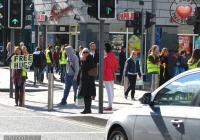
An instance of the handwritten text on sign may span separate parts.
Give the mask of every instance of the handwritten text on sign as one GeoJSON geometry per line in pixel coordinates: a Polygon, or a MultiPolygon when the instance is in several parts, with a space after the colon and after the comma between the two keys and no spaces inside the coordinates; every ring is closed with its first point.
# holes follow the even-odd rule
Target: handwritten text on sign
{"type": "Polygon", "coordinates": [[[33,54],[30,54],[26,55],[15,55],[12,57],[11,66],[12,69],[17,69],[28,68],[32,65],[33,59],[33,54]]]}

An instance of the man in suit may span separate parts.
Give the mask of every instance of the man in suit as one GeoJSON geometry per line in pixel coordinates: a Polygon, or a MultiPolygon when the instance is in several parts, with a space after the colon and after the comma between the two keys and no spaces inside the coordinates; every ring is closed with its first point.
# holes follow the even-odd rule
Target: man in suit
{"type": "MultiPolygon", "coordinates": [[[[96,44],[93,42],[92,42],[89,44],[90,48],[90,53],[93,57],[94,59],[95,67],[96,69],[99,62],[99,54],[96,50],[96,44]]],[[[95,100],[95,96],[92,96],[92,100],[95,100]]],[[[97,80],[98,78],[98,74],[96,78],[97,80]]]]}

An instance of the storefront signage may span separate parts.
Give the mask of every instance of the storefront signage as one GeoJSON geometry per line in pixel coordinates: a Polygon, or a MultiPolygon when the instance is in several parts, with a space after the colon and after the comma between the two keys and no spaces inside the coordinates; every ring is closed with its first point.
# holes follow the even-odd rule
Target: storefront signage
{"type": "Polygon", "coordinates": [[[181,51],[185,50],[187,54],[190,54],[190,36],[179,36],[178,40],[179,38],[178,42],[179,42],[178,50],[181,51]]]}
{"type": "Polygon", "coordinates": [[[197,16],[194,11],[195,11],[196,6],[197,7],[196,3],[192,0],[174,0],[172,4],[171,5],[170,9],[170,13],[172,20],[170,21],[175,22],[179,24],[188,24],[193,23],[196,19],[197,16]],[[189,17],[189,21],[188,19],[189,17]]]}
{"type": "Polygon", "coordinates": [[[28,68],[32,65],[33,59],[33,54],[30,54],[26,55],[14,55],[12,58],[11,65],[11,69],[17,69],[28,68]]]}
{"type": "Polygon", "coordinates": [[[46,15],[44,14],[41,14],[37,15],[36,19],[38,20],[36,21],[46,21],[46,15]]]}
{"type": "Polygon", "coordinates": [[[67,7],[63,9],[55,10],[57,9],[56,5],[53,5],[53,6],[50,13],[49,21],[53,21],[54,20],[65,13],[70,12],[68,11],[72,10],[73,7],[71,6],[67,7]]]}
{"type": "Polygon", "coordinates": [[[134,12],[125,12],[127,11],[120,13],[118,15],[118,20],[134,20],[134,12]]]}

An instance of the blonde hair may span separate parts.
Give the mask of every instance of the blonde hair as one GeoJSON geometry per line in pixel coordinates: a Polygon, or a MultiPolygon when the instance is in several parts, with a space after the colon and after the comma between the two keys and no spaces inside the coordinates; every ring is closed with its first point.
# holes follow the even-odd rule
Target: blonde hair
{"type": "Polygon", "coordinates": [[[168,51],[168,49],[167,48],[163,48],[160,54],[160,56],[164,56],[164,53],[168,51]]]}
{"type": "Polygon", "coordinates": [[[159,47],[157,45],[153,45],[149,51],[148,50],[148,55],[152,54],[150,53],[153,52],[159,47]]]}
{"type": "Polygon", "coordinates": [[[89,49],[88,48],[84,48],[81,53],[81,57],[80,55],[81,59],[83,56],[83,52],[86,51],[89,53],[90,53],[89,49]]]}
{"type": "Polygon", "coordinates": [[[27,50],[26,46],[22,46],[22,51],[24,49],[26,52],[27,50]]]}

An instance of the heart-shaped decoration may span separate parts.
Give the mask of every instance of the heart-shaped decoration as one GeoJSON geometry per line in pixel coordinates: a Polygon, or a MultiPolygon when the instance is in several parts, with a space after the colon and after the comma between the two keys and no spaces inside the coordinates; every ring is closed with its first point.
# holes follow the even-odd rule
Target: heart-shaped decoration
{"type": "Polygon", "coordinates": [[[187,19],[189,15],[190,16],[192,12],[192,7],[189,5],[180,5],[176,7],[176,11],[177,15],[181,17],[183,19],[187,19]]]}

